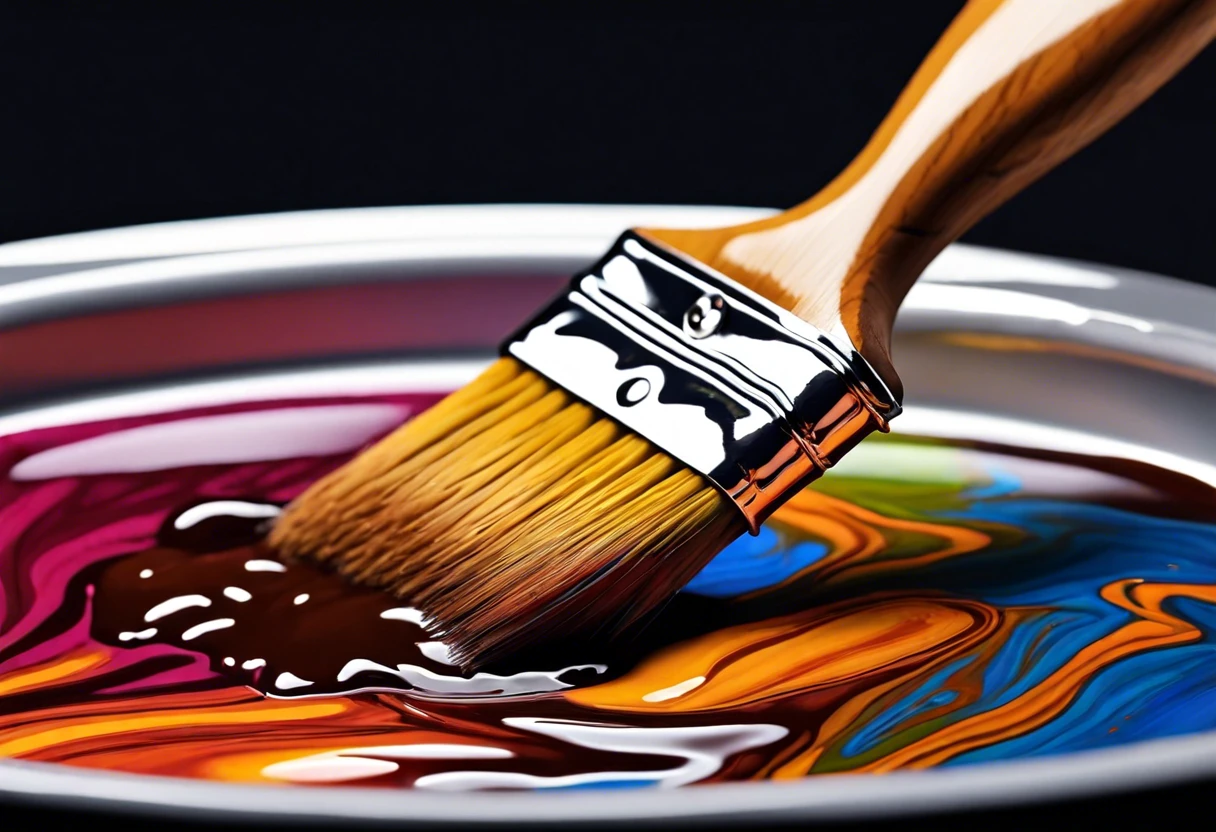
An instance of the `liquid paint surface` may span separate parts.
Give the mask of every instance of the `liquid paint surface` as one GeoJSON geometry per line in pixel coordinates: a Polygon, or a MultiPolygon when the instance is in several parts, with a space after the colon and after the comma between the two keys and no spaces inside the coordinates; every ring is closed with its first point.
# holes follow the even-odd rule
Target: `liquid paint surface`
{"type": "Polygon", "coordinates": [[[866,442],[830,475],[790,503],[756,536],[737,540],[709,565],[640,637],[619,646],[562,645],[471,676],[461,675],[420,611],[382,594],[353,588],[306,565],[282,563],[258,541],[279,506],[436,395],[402,395],[229,405],[40,429],[0,438],[0,756],[110,770],[226,781],[412,787],[435,790],[645,787],[955,765],[1074,752],[1216,728],[1216,502],[1207,487],[1145,466],[1094,470],[1061,458],[1032,458],[905,439],[866,442]]]}

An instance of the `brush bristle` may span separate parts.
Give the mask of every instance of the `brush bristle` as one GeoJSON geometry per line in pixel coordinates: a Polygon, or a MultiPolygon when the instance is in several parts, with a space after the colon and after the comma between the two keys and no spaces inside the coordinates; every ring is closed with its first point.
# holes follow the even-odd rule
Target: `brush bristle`
{"type": "Polygon", "coordinates": [[[477,666],[554,637],[619,633],[651,614],[745,528],[739,513],[706,480],[510,358],[502,358],[471,382],[317,483],[290,505],[273,528],[269,541],[287,557],[310,559],[332,568],[356,583],[385,589],[426,611],[465,667],[477,666]]]}

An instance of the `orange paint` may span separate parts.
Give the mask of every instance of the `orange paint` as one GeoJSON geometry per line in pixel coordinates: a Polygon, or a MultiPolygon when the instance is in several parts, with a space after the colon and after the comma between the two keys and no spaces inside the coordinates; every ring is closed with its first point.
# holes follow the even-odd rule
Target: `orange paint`
{"type": "MultiPolygon", "coordinates": [[[[125,701],[126,712],[99,719],[86,715],[73,716],[65,714],[51,720],[40,718],[38,713],[23,715],[24,725],[3,725],[0,757],[44,758],[40,752],[49,752],[54,759],[70,758],[75,751],[95,747],[95,741],[121,736],[123,746],[129,743],[153,743],[157,735],[173,736],[176,729],[189,729],[193,736],[207,736],[209,727],[225,728],[233,726],[266,725],[287,721],[305,721],[339,715],[349,707],[344,701],[335,699],[301,703],[253,697],[239,705],[223,707],[172,708],[177,696],[168,696],[125,701]]],[[[77,715],[83,708],[71,708],[77,715]]]]}
{"type": "Polygon", "coordinates": [[[644,713],[688,713],[741,707],[760,701],[842,687],[872,675],[914,667],[921,670],[934,659],[963,650],[983,639],[996,623],[995,612],[976,604],[923,599],[893,598],[858,603],[850,602],[724,630],[673,647],[649,658],[634,673],[612,682],[568,692],[567,698],[586,707],[644,713]]]}
{"type": "Polygon", "coordinates": [[[900,569],[911,569],[985,548],[992,542],[991,537],[983,532],[961,526],[889,517],[841,499],[811,490],[806,490],[793,497],[774,517],[775,521],[793,526],[822,539],[830,545],[830,551],[804,572],[787,579],[786,584],[810,576],[820,583],[838,582],[861,577],[876,572],[888,572],[897,564],[900,569]],[[901,532],[920,534],[943,541],[943,545],[933,547],[924,554],[901,558],[879,557],[888,548],[888,536],[901,532]]]}
{"type": "Polygon", "coordinates": [[[1182,596],[1216,603],[1216,585],[1146,584],[1133,578],[1108,584],[1101,593],[1104,599],[1136,615],[1139,619],[1083,649],[1060,669],[1034,688],[1005,705],[945,727],[922,740],[899,749],[888,756],[858,770],[879,772],[905,768],[924,768],[934,766],[970,750],[1023,734],[1049,721],[1070,704],[1085,683],[1103,668],[1137,652],[1198,640],[1202,634],[1194,625],[1165,611],[1162,605],[1167,598],[1182,596]]]}

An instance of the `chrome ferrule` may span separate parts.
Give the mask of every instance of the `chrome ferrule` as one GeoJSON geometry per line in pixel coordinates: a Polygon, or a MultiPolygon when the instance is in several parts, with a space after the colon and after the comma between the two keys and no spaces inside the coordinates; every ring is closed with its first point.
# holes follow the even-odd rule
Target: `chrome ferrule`
{"type": "Polygon", "coordinates": [[[902,410],[899,402],[855,348],[836,339],[719,273],[629,231],[591,269],[574,277],[567,290],[502,345],[502,350],[705,477],[737,505],[753,533],[779,505],[826,470],[873,430],[888,431],[887,422],[902,410]]]}

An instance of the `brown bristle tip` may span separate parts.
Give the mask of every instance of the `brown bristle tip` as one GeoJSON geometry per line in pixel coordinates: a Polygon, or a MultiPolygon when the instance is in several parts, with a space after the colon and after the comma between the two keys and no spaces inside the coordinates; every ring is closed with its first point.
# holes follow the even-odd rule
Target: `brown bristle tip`
{"type": "Polygon", "coordinates": [[[715,488],[697,474],[511,358],[501,358],[469,383],[320,481],[291,503],[270,532],[270,543],[286,557],[316,561],[359,584],[385,589],[426,612],[465,668],[481,667],[514,652],[559,637],[619,634],[645,619],[746,528],[741,515],[715,488]]]}

